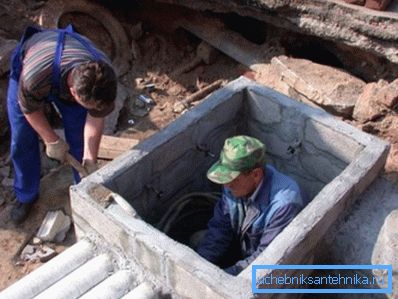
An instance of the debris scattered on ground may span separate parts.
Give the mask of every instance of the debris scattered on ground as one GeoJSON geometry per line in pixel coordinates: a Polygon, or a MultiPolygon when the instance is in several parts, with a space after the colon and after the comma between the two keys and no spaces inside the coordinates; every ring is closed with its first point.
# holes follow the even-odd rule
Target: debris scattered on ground
{"type": "Polygon", "coordinates": [[[218,80],[191,95],[183,100],[175,103],[174,108],[173,106],[173,111],[177,113],[181,113],[186,109],[188,108],[190,104],[201,99],[209,94],[213,91],[219,88],[225,83],[224,80],[218,80]]]}
{"type": "Polygon", "coordinates": [[[58,254],[57,253],[56,251],[50,247],[46,245],[31,245],[29,244],[25,246],[25,247],[22,251],[20,257],[21,260],[27,262],[39,262],[43,263],[46,262],[58,254]]]}
{"type": "Polygon", "coordinates": [[[25,246],[21,253],[20,258],[25,261],[30,260],[31,260],[31,256],[35,253],[36,249],[37,249],[36,246],[30,245],[29,244],[25,246]]]}
{"type": "Polygon", "coordinates": [[[34,237],[33,236],[32,243],[34,245],[39,245],[43,243],[43,242],[40,238],[34,237]]]}
{"type": "Polygon", "coordinates": [[[50,247],[46,245],[41,245],[36,253],[39,258],[40,262],[44,263],[51,259],[57,255],[57,252],[53,249],[50,247]]]}
{"type": "Polygon", "coordinates": [[[43,221],[36,236],[38,238],[44,241],[50,241],[50,242],[54,241],[61,242],[65,239],[66,233],[69,229],[71,224],[71,220],[69,216],[64,214],[61,210],[56,211],[51,211],[47,212],[46,216],[43,221]]]}

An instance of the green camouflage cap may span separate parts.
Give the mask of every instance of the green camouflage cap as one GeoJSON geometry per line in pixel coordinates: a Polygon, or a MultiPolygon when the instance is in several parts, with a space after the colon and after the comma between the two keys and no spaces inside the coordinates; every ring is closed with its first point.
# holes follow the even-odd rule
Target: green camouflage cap
{"type": "Polygon", "coordinates": [[[226,184],[234,180],[242,172],[251,170],[258,166],[265,163],[265,155],[266,147],[262,142],[255,138],[242,135],[232,137],[225,140],[224,146],[220,154],[220,159],[214,164],[210,168],[207,173],[208,179],[218,184],[226,184]]]}

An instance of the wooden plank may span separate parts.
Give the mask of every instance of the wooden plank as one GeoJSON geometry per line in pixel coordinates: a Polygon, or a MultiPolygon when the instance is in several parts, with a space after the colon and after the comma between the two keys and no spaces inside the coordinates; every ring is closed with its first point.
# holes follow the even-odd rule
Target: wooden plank
{"type": "Polygon", "coordinates": [[[116,137],[107,135],[103,135],[101,139],[98,156],[98,158],[103,159],[111,160],[118,156],[124,152],[130,149],[139,143],[139,140],[133,139],[116,137]]]}

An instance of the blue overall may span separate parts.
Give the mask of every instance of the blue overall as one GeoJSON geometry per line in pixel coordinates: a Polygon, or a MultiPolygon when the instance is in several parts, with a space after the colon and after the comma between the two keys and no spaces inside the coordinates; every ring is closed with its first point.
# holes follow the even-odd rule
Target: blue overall
{"type": "MultiPolygon", "coordinates": [[[[41,32],[42,28],[28,27],[14,51],[11,60],[11,69],[7,97],[7,102],[8,114],[11,130],[11,148],[10,150],[15,172],[14,183],[14,189],[17,200],[23,203],[27,203],[35,201],[39,195],[40,173],[40,155],[38,133],[30,126],[20,108],[18,101],[18,89],[19,79],[22,69],[22,50],[24,42],[37,32],[41,32]]],[[[84,142],[84,127],[86,119],[87,111],[84,107],[76,103],[66,103],[60,100],[59,96],[61,76],[61,61],[64,44],[65,34],[68,34],[82,43],[85,48],[89,51],[95,60],[99,60],[99,55],[97,51],[77,34],[73,32],[73,28],[69,25],[67,28],[54,30],[59,33],[56,48],[53,66],[52,83],[50,94],[47,101],[55,104],[61,114],[64,127],[66,140],[70,147],[70,152],[78,161],[82,161],[84,142]]],[[[78,174],[74,169],[73,173],[76,184],[80,179],[78,174]]]]}

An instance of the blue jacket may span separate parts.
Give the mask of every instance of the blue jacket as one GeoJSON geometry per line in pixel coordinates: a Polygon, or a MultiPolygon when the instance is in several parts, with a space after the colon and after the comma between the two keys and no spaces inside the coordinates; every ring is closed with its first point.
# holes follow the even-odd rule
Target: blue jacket
{"type": "Polygon", "coordinates": [[[248,199],[242,198],[235,198],[229,189],[224,187],[222,197],[215,206],[213,218],[209,221],[207,234],[198,249],[198,253],[209,261],[216,264],[227,251],[231,243],[234,239],[238,239],[240,244],[243,259],[225,270],[231,274],[236,275],[249,265],[293,219],[300,211],[304,205],[302,193],[299,187],[295,181],[289,177],[279,172],[271,166],[268,165],[264,167],[265,171],[265,176],[256,194],[248,199]]]}

